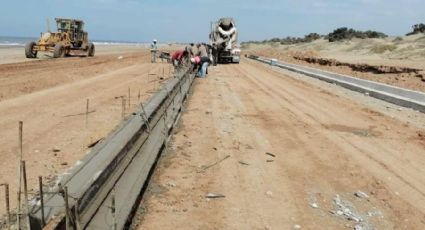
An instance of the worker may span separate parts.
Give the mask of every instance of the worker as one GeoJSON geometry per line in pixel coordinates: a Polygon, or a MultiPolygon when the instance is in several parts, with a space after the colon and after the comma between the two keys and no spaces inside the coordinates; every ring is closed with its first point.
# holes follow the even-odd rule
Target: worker
{"type": "Polygon", "coordinates": [[[201,61],[199,70],[197,75],[199,76],[197,77],[205,77],[207,73],[208,69],[208,66],[211,61],[209,57],[207,48],[205,43],[201,43],[203,44],[198,44],[197,43],[198,51],[197,55],[200,56],[201,61]]]}
{"type": "Polygon", "coordinates": [[[200,57],[200,66],[197,76],[201,78],[204,78],[206,75],[208,71],[208,66],[211,62],[211,59],[207,56],[204,56],[200,57]]]}
{"type": "Polygon", "coordinates": [[[198,71],[199,67],[200,69],[201,58],[198,56],[194,56],[194,57],[190,59],[190,61],[193,65],[191,70],[190,72],[192,73],[196,71],[198,71]]]}
{"type": "Polygon", "coordinates": [[[197,44],[198,51],[197,52],[197,56],[204,57],[208,57],[208,54],[206,46],[202,44],[197,44]]]}
{"type": "Polygon", "coordinates": [[[151,62],[154,63],[156,62],[156,54],[158,50],[157,44],[157,40],[155,39],[154,39],[150,46],[151,58],[151,62]]]}
{"type": "Polygon", "coordinates": [[[185,47],[185,49],[187,52],[189,57],[191,58],[195,56],[195,50],[194,43],[190,43],[189,45],[185,47]]]}
{"type": "Polygon", "coordinates": [[[179,50],[172,53],[171,57],[171,61],[174,67],[178,68],[179,67],[183,64],[185,58],[188,57],[188,53],[189,54],[186,49],[184,50],[179,50]]]}

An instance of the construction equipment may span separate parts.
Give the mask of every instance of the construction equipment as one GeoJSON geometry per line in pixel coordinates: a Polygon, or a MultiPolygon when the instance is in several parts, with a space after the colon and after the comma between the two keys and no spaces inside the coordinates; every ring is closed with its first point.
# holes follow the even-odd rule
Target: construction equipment
{"type": "Polygon", "coordinates": [[[95,48],[94,44],[89,42],[88,37],[88,33],[83,30],[84,24],[82,20],[71,19],[55,18],[57,25],[57,32],[51,32],[49,28],[47,33],[42,33],[40,38],[37,43],[33,41],[26,44],[25,49],[25,54],[27,58],[36,58],[39,51],[46,52],[52,52],[54,58],[58,58],[70,55],[70,51],[82,51],[87,53],[87,56],[94,56],[95,52],[95,48]]]}
{"type": "Polygon", "coordinates": [[[221,18],[216,22],[211,24],[211,32],[209,37],[210,39],[210,44],[212,48],[212,54],[213,64],[215,65],[218,63],[240,63],[240,50],[237,46],[238,33],[235,22],[232,18],[221,18]]]}

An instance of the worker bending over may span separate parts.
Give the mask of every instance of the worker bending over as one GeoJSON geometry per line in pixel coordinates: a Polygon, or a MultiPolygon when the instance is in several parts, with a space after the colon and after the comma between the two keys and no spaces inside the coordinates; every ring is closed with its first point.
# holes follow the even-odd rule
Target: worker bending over
{"type": "Polygon", "coordinates": [[[172,53],[171,57],[171,61],[176,70],[182,67],[188,61],[189,57],[189,51],[188,53],[186,49],[184,50],[179,50],[172,53]]]}

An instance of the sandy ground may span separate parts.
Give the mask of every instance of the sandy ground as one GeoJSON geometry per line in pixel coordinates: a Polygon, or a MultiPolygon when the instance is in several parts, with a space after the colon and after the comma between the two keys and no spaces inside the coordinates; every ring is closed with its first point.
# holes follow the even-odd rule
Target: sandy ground
{"type": "MultiPolygon", "coordinates": [[[[38,186],[37,178],[42,175],[45,181],[53,180],[85,155],[89,150],[88,145],[106,136],[121,121],[122,105],[122,97],[126,98],[126,114],[135,109],[138,104],[146,99],[160,87],[161,83],[170,76],[171,66],[165,63],[150,64],[150,55],[148,50],[142,49],[120,51],[115,46],[109,51],[105,51],[92,58],[83,58],[75,57],[59,59],[45,59],[27,62],[12,63],[0,65],[0,158],[0,183],[10,183],[12,209],[16,207],[16,197],[18,177],[18,122],[22,120],[24,124],[23,145],[23,158],[26,162],[30,189],[33,194],[38,186]],[[89,107],[88,126],[86,126],[85,112],[87,99],[89,99],[89,107]],[[127,98],[130,89],[130,100],[127,98]]],[[[0,202],[0,213],[4,215],[4,198],[0,202]]],[[[3,189],[0,189],[0,197],[3,197],[3,189]]]]}
{"type": "Polygon", "coordinates": [[[167,152],[161,159],[140,209],[138,229],[353,229],[356,224],[366,229],[425,229],[425,223],[425,126],[425,116],[412,110],[404,109],[325,83],[280,70],[272,70],[264,65],[244,59],[240,65],[222,65],[211,69],[207,79],[196,79],[193,91],[180,125],[167,152]],[[348,219],[349,212],[362,219],[359,223],[348,219]],[[225,196],[218,198],[205,198],[208,192],[225,196]],[[358,198],[353,194],[358,191],[366,193],[368,197],[358,198]]]}
{"type": "Polygon", "coordinates": [[[378,74],[354,71],[351,68],[342,66],[323,66],[316,64],[310,64],[304,61],[295,60],[292,56],[314,57],[332,59],[342,62],[357,64],[365,64],[379,66],[383,65],[387,66],[404,67],[414,68],[423,70],[422,74],[425,74],[425,35],[416,35],[401,37],[401,40],[391,37],[383,39],[354,39],[350,41],[336,42],[330,43],[326,40],[322,39],[309,43],[304,43],[292,45],[276,45],[278,44],[266,45],[255,44],[245,45],[244,53],[270,57],[292,63],[305,65],[325,70],[392,85],[418,91],[425,92],[425,82],[414,74],[378,74]],[[385,50],[386,47],[390,47],[394,50],[385,50]]]}
{"type": "Polygon", "coordinates": [[[378,65],[386,65],[425,69],[425,35],[417,34],[419,35],[396,37],[390,37],[383,39],[353,39],[349,41],[334,42],[330,43],[325,39],[321,39],[308,43],[302,43],[291,45],[285,45],[271,44],[267,45],[263,44],[253,44],[245,45],[243,50],[257,50],[272,49],[276,51],[287,52],[300,51],[304,52],[309,51],[314,52],[325,58],[334,58],[344,62],[357,63],[364,63],[378,65]],[[389,48],[392,50],[387,50],[389,48]]]}

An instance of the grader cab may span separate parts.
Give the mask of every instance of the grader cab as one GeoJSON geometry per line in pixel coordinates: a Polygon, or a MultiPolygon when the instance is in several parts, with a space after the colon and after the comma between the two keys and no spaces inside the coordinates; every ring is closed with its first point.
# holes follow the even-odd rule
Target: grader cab
{"type": "Polygon", "coordinates": [[[30,42],[26,44],[25,49],[25,54],[27,58],[36,58],[38,52],[49,52],[53,53],[53,58],[58,58],[70,55],[71,52],[75,51],[86,52],[88,56],[94,56],[95,52],[94,44],[89,42],[88,37],[88,33],[84,31],[84,23],[82,20],[70,19],[56,18],[55,20],[57,24],[57,32],[47,32],[42,34],[40,38],[37,42],[30,42]]]}

